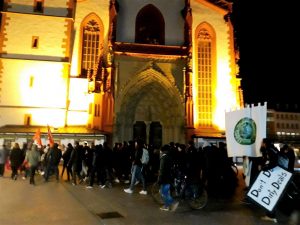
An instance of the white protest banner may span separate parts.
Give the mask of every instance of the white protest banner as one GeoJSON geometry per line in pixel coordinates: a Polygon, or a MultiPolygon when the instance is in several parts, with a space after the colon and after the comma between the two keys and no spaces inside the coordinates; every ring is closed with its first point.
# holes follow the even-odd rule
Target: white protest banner
{"type": "Polygon", "coordinates": [[[266,127],[267,107],[266,103],[263,105],[258,104],[258,106],[251,105],[251,107],[248,106],[245,108],[233,111],[225,112],[225,119],[226,139],[228,155],[230,157],[244,156],[255,157],[261,156],[260,147],[262,139],[266,137],[266,127]]]}
{"type": "Polygon", "coordinates": [[[274,168],[267,171],[261,171],[251,188],[247,194],[247,196],[263,207],[271,212],[274,208],[282,195],[287,185],[292,177],[292,173],[285,170],[278,166],[274,168]]]}

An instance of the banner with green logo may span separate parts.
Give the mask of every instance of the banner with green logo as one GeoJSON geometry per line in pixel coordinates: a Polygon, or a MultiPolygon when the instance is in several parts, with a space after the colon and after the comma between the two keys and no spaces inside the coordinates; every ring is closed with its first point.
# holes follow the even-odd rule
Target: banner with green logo
{"type": "Polygon", "coordinates": [[[228,153],[229,157],[244,156],[257,157],[261,155],[260,151],[260,147],[262,139],[266,137],[266,128],[267,106],[266,102],[264,105],[260,105],[256,106],[252,105],[242,109],[226,112],[225,117],[226,138],[227,148],[228,153]]]}

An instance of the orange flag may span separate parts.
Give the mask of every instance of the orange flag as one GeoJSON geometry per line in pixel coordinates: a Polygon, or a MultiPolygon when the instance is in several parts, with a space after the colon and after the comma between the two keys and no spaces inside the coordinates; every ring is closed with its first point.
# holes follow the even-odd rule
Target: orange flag
{"type": "Polygon", "coordinates": [[[40,129],[38,129],[33,137],[33,140],[36,141],[37,144],[41,146],[42,146],[41,136],[40,129]]]}
{"type": "Polygon", "coordinates": [[[47,125],[48,133],[48,140],[50,145],[53,145],[54,143],[53,137],[50,129],[49,125],[47,125]]]}

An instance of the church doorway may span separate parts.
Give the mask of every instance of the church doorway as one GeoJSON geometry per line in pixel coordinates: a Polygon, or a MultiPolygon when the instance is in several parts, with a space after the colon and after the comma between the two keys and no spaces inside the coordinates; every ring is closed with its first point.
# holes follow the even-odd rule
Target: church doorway
{"type": "Polygon", "coordinates": [[[160,122],[152,122],[150,125],[149,140],[149,144],[153,146],[155,148],[160,148],[162,145],[162,124],[161,126],[160,122]]]}
{"type": "Polygon", "coordinates": [[[147,143],[146,140],[147,137],[146,132],[146,124],[142,121],[138,121],[134,124],[133,129],[133,138],[134,140],[138,139],[142,139],[145,143],[147,143]]]}
{"type": "Polygon", "coordinates": [[[136,121],[136,122],[133,127],[133,135],[134,139],[141,139],[146,143],[147,143],[155,148],[160,148],[162,145],[162,126],[159,121],[148,122],[140,121],[136,121]]]}

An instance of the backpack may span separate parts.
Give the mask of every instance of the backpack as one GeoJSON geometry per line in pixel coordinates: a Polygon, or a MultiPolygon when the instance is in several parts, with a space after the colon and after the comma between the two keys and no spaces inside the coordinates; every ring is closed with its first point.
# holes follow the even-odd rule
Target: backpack
{"type": "Polygon", "coordinates": [[[141,160],[142,164],[145,164],[143,165],[148,164],[149,160],[149,153],[147,149],[145,148],[143,148],[143,152],[141,160]]]}

